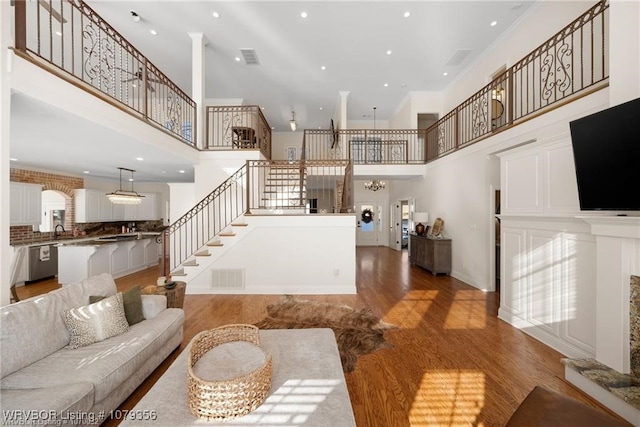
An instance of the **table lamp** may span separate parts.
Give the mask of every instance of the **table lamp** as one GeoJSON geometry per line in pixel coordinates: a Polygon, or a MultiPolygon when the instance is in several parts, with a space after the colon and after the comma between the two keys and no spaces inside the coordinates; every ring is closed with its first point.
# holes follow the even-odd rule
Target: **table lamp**
{"type": "Polygon", "coordinates": [[[413,217],[415,225],[415,233],[420,236],[424,234],[425,232],[425,226],[424,224],[428,223],[428,213],[426,212],[414,212],[414,216],[413,217]]]}

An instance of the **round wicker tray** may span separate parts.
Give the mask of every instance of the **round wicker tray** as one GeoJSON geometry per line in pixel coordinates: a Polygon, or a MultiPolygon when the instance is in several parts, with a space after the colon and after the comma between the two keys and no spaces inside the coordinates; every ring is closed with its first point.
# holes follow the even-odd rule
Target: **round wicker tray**
{"type": "Polygon", "coordinates": [[[217,421],[235,418],[246,414],[254,410],[264,402],[271,387],[272,369],[272,357],[260,347],[258,328],[252,325],[234,324],[206,331],[201,332],[194,337],[188,359],[187,403],[192,414],[197,417],[210,421],[217,421]],[[194,366],[203,355],[217,346],[234,341],[246,341],[258,347],[264,354],[264,363],[259,367],[245,374],[229,379],[208,381],[200,378],[194,373],[194,366]]]}

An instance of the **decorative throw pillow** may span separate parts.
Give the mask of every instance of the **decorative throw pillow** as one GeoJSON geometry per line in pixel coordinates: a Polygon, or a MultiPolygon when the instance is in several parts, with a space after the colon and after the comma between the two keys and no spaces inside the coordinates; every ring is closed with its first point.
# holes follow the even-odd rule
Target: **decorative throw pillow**
{"type": "Polygon", "coordinates": [[[78,307],[63,311],[62,315],[64,323],[69,331],[71,339],[69,345],[70,348],[74,349],[92,344],[117,335],[127,332],[129,328],[124,311],[122,299],[122,293],[105,298],[98,302],[85,306],[78,307]]]}
{"type": "MultiPolygon", "coordinates": [[[[132,325],[140,322],[145,319],[143,313],[141,295],[140,286],[136,284],[136,286],[127,291],[122,294],[123,298],[123,304],[126,318],[129,325],[132,325]]],[[[94,303],[99,301],[106,297],[100,296],[90,296],[89,303],[94,303]]]]}

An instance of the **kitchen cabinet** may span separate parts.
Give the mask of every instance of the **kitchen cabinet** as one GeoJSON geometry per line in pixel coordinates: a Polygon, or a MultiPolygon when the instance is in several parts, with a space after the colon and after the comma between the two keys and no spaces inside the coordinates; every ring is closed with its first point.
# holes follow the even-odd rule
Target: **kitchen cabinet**
{"type": "Polygon", "coordinates": [[[139,205],[125,205],[124,210],[125,220],[130,221],[141,221],[156,220],[160,219],[158,214],[157,203],[157,193],[139,193],[144,197],[139,205]]]}
{"type": "Polygon", "coordinates": [[[420,236],[411,234],[409,244],[409,256],[410,262],[426,269],[435,275],[440,273],[451,274],[451,239],[436,239],[424,236],[420,236]]]}
{"type": "Polygon", "coordinates": [[[151,220],[155,220],[159,219],[157,204],[157,193],[141,193],[144,197],[142,203],[138,205],[126,205],[114,204],[107,198],[105,190],[79,189],[74,192],[75,202],[75,221],[78,223],[99,222],[134,221],[151,220]]]}
{"type": "MultiPolygon", "coordinates": [[[[82,189],[74,189],[75,213],[75,223],[100,222],[104,221],[103,216],[103,210],[107,209],[103,203],[103,199],[110,203],[107,198],[105,192],[100,190],[82,189]]],[[[111,216],[109,211],[109,221],[111,216]]]]}
{"type": "Polygon", "coordinates": [[[10,225],[29,225],[38,226],[41,222],[42,196],[42,185],[38,184],[31,184],[14,182],[10,182],[10,225]]]}

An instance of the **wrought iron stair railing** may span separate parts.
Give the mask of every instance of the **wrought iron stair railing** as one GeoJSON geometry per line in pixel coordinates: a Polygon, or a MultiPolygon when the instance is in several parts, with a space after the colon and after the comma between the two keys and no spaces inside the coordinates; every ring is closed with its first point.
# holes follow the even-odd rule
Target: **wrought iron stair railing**
{"type": "Polygon", "coordinates": [[[14,50],[16,54],[120,109],[166,132],[187,144],[196,146],[196,103],[107,22],[82,0],[27,1],[15,0],[15,41],[14,50]]]}

